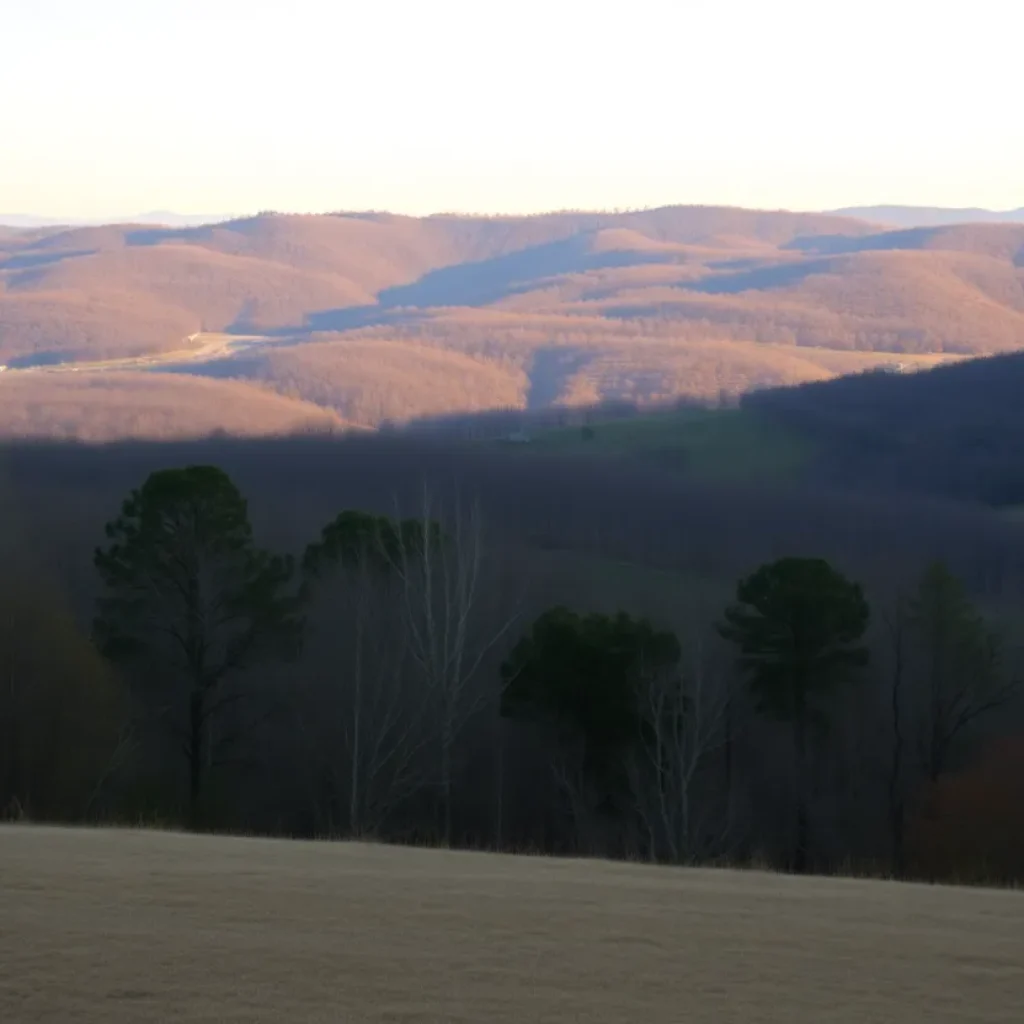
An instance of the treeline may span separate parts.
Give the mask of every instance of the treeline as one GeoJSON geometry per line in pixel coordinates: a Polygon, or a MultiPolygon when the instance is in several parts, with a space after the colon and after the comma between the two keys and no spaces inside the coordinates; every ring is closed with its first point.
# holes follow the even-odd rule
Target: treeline
{"type": "Polygon", "coordinates": [[[9,816],[170,824],[297,836],[335,835],[690,862],[766,862],[793,869],[860,869],[959,879],[1024,877],[1019,781],[1016,616],[1020,606],[1021,552],[1017,532],[978,512],[934,505],[884,506],[826,495],[696,491],[666,477],[564,463],[476,456],[419,444],[360,441],[21,450],[7,452],[3,594],[0,803],[9,816]]]}
{"type": "MultiPolygon", "coordinates": [[[[474,326],[462,312],[419,321],[397,320],[384,326],[356,327],[359,336],[381,336],[409,341],[434,339],[447,346],[495,357],[513,355],[522,344],[556,344],[587,347],[640,339],[708,343],[708,339],[868,353],[919,355],[939,353],[982,354],[1011,350],[1020,339],[1010,298],[1004,311],[997,305],[958,320],[950,320],[948,290],[951,279],[939,261],[932,276],[916,275],[914,266],[907,266],[902,286],[893,297],[915,312],[895,318],[879,315],[879,297],[866,266],[863,274],[849,266],[824,277],[832,295],[799,290],[801,277],[825,268],[819,263],[804,264],[802,268],[776,267],[665,283],[663,270],[653,265],[647,282],[637,270],[627,279],[603,281],[593,272],[578,280],[561,279],[528,296],[517,298],[515,310],[503,323],[480,321],[474,326]],[[771,308],[750,301],[750,292],[782,284],[785,273],[791,274],[790,304],[771,308]]],[[[901,272],[889,269],[894,286],[901,272]]],[[[623,344],[623,356],[628,360],[628,348],[623,344]]]]}

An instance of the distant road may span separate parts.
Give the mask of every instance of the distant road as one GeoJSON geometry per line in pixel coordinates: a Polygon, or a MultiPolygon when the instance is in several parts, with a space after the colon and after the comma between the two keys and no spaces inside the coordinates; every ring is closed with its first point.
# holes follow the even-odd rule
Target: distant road
{"type": "Polygon", "coordinates": [[[165,352],[147,355],[95,361],[80,361],[28,367],[7,367],[5,372],[16,374],[114,372],[118,371],[154,369],[169,365],[188,363],[198,364],[228,357],[239,352],[281,340],[258,335],[233,335],[221,333],[197,333],[186,338],[187,347],[165,352]]]}

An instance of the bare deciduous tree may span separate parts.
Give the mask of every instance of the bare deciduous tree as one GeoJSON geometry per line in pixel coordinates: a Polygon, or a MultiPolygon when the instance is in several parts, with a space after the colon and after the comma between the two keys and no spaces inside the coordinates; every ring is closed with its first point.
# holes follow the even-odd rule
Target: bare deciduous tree
{"type": "Polygon", "coordinates": [[[674,863],[691,862],[721,853],[731,826],[731,805],[722,813],[709,797],[702,800],[697,786],[699,774],[713,755],[724,749],[728,738],[729,680],[709,668],[705,640],[696,630],[687,645],[689,654],[678,668],[644,677],[638,694],[641,741],[628,766],[636,807],[647,834],[652,857],[662,851],[674,863]]]}
{"type": "Polygon", "coordinates": [[[402,625],[401,587],[396,587],[390,563],[398,548],[398,523],[366,513],[346,510],[323,530],[320,540],[308,547],[302,564],[307,577],[320,588],[328,577],[330,586],[320,606],[332,653],[331,662],[343,666],[331,672],[327,681],[306,696],[318,709],[311,721],[305,700],[298,701],[294,709],[310,745],[320,780],[326,785],[329,810],[318,809],[317,817],[333,831],[336,811],[347,815],[347,832],[356,835],[376,833],[394,807],[421,785],[416,758],[422,743],[423,697],[409,688],[407,647],[402,625]]]}
{"type": "Polygon", "coordinates": [[[885,629],[891,661],[888,700],[891,715],[892,743],[886,779],[887,813],[889,827],[893,871],[899,877],[905,873],[906,863],[905,851],[906,793],[905,763],[906,757],[905,689],[908,631],[908,605],[905,597],[901,592],[896,597],[891,609],[883,613],[882,620],[885,629]]]}
{"type": "Polygon", "coordinates": [[[519,616],[516,609],[485,607],[482,581],[484,550],[479,504],[473,502],[467,509],[456,494],[450,515],[441,526],[442,507],[425,485],[415,529],[409,528],[407,521],[399,531],[399,550],[394,564],[403,592],[405,643],[434,707],[438,758],[438,781],[442,805],[442,839],[450,844],[452,836],[452,796],[455,746],[461,730],[485,703],[486,693],[471,687],[481,663],[509,631],[519,616]]]}
{"type": "Polygon", "coordinates": [[[974,722],[1007,704],[1018,692],[1018,680],[1007,673],[1004,663],[1001,638],[978,613],[968,598],[961,582],[939,562],[928,568],[908,609],[908,623],[919,646],[924,688],[917,744],[930,782],[935,783],[947,769],[956,742],[974,722]]]}
{"type": "Polygon", "coordinates": [[[394,596],[386,580],[373,580],[368,566],[364,562],[351,589],[351,632],[352,650],[349,703],[343,726],[348,774],[348,823],[353,834],[375,833],[391,810],[422,785],[416,760],[423,744],[422,726],[423,696],[408,685],[407,652],[402,632],[397,627],[394,596]]]}

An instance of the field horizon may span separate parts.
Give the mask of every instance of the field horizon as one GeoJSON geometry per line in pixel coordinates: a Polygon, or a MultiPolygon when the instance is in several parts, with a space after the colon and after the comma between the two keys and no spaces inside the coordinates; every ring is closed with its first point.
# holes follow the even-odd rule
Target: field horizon
{"type": "Polygon", "coordinates": [[[145,831],[8,826],[0,827],[1,908],[6,927],[0,937],[0,1014],[6,1020],[166,1021],[169,1006],[182,1021],[565,1021],[676,1021],[849,1022],[907,1020],[1009,1022],[1024,984],[1024,895],[906,884],[404,848],[363,844],[216,837],[145,831]]]}

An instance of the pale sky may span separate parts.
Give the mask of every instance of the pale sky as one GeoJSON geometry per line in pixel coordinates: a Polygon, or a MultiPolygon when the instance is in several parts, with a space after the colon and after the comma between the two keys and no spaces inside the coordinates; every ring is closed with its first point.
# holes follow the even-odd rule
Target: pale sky
{"type": "Polygon", "coordinates": [[[184,213],[355,210],[504,212],[700,203],[811,209],[880,202],[1006,208],[1024,206],[1024,0],[162,0],[0,0],[0,212],[91,218],[166,209],[184,213]]]}

